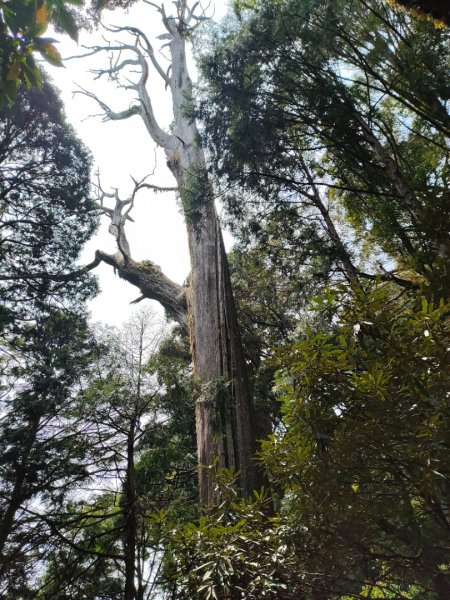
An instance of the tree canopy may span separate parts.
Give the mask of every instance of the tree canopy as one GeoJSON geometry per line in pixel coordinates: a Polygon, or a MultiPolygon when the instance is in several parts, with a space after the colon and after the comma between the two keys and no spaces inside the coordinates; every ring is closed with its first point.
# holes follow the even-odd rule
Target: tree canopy
{"type": "Polygon", "coordinates": [[[76,263],[85,242],[91,237],[97,226],[97,213],[90,197],[90,155],[65,120],[62,104],[50,83],[44,82],[42,90],[22,88],[15,104],[0,113],[0,132],[1,138],[0,161],[1,186],[0,241],[0,280],[4,302],[2,306],[2,326],[12,317],[17,321],[22,317],[27,318],[30,310],[45,310],[45,306],[63,301],[68,306],[73,306],[87,298],[95,291],[94,281],[86,277],[72,281],[63,274],[76,270],[76,263]]]}
{"type": "MultiPolygon", "coordinates": [[[[215,599],[348,600],[379,598],[395,600],[447,600],[450,596],[449,347],[450,221],[448,180],[450,119],[449,29],[396,4],[412,4],[442,20],[433,3],[397,3],[380,0],[259,0],[236,2],[222,25],[210,25],[198,5],[179,0],[170,8],[149,3],[163,21],[162,45],[168,43],[168,62],[138,24],[106,29],[115,40],[89,49],[92,55],[108,59],[95,73],[130,94],[130,103],[119,112],[89,89],[81,91],[99,106],[106,120],[140,119],[151,139],[163,149],[176,184],[166,189],[147,178],[136,180],[129,196],[90,181],[90,156],[66,122],[57,93],[45,78],[41,90],[20,87],[15,102],[0,112],[0,277],[3,298],[0,367],[0,595],[8,600],[87,598],[91,600],[215,599]],[[183,286],[169,279],[151,260],[134,260],[128,226],[138,194],[175,190],[188,235],[192,270],[183,286]],[[159,301],[169,323],[163,328],[147,310],[138,311],[123,329],[89,326],[84,302],[97,291],[90,271],[103,261],[143,294],[134,302],[159,301]],[[117,248],[113,255],[98,249],[94,262],[81,268],[77,263],[83,245],[95,231],[99,214],[106,217],[117,248]],[[157,119],[152,74],[166,85],[173,108],[173,124],[165,129],[157,119]],[[192,85],[187,68],[187,46],[192,40],[199,53],[200,82],[192,85]],[[233,233],[233,247],[226,253],[220,229],[225,226],[233,233]]],[[[94,10],[127,8],[130,2],[95,2],[94,10]]]]}

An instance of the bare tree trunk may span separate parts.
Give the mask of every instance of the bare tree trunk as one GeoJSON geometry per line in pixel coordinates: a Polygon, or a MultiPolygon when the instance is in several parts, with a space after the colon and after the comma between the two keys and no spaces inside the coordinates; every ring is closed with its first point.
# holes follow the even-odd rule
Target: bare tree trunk
{"type": "MultiPolygon", "coordinates": [[[[202,394],[196,404],[196,422],[199,465],[211,465],[218,458],[218,465],[240,469],[240,480],[243,491],[249,494],[256,484],[252,459],[255,449],[252,427],[253,419],[246,370],[226,257],[214,205],[210,203],[200,223],[203,235],[198,235],[195,228],[188,231],[192,259],[191,316],[191,336],[195,373],[203,383],[202,394]]],[[[214,501],[212,482],[205,469],[199,469],[201,499],[208,505],[214,501]]]]}
{"type": "MultiPolygon", "coordinates": [[[[128,51],[135,56],[98,73],[116,75],[125,64],[139,65],[142,75],[136,84],[126,86],[137,91],[139,103],[120,113],[114,112],[90,92],[84,92],[97,101],[109,119],[122,119],[140,114],[152,139],[165,150],[168,166],[175,177],[187,227],[191,265],[191,286],[187,291],[165,277],[133,261],[123,228],[129,211],[122,215],[122,209],[128,204],[132,205],[133,197],[123,203],[116,197],[116,210],[104,209],[110,215],[112,224],[111,233],[116,236],[119,252],[112,256],[97,252],[97,258],[114,266],[122,277],[139,287],[144,297],[155,298],[189,331],[191,342],[195,376],[200,380],[202,392],[196,403],[196,422],[199,466],[200,500],[210,506],[215,500],[209,467],[217,462],[219,466],[231,467],[240,472],[240,483],[243,494],[247,495],[261,483],[252,458],[256,448],[251,399],[225,250],[211,186],[197,127],[188,110],[192,102],[192,86],[186,63],[186,39],[190,30],[188,25],[197,19],[184,0],[178,0],[175,4],[177,15],[168,17],[163,6],[157,7],[166,30],[162,38],[167,39],[171,58],[170,75],[164,71],[156,60],[151,44],[145,34],[133,26],[117,29],[135,37],[136,43],[132,45],[108,46],[108,51],[128,51]],[[174,121],[172,132],[167,134],[157,123],[146,87],[150,64],[171,91],[174,121]]],[[[106,48],[93,49],[99,52],[106,48]]],[[[140,187],[155,187],[144,184],[140,187]]]]}

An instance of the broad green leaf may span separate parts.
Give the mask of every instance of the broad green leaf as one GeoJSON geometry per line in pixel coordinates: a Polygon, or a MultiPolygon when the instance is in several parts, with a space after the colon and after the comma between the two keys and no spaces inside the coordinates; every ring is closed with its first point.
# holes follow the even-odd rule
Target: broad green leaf
{"type": "Polygon", "coordinates": [[[48,62],[54,66],[60,67],[64,67],[62,62],[62,58],[59,52],[54,45],[50,42],[45,42],[44,44],[40,45],[39,49],[42,55],[48,62]]]}
{"type": "Polygon", "coordinates": [[[36,9],[35,19],[37,24],[40,25],[47,25],[47,10],[45,2],[42,5],[36,9]]]}
{"type": "Polygon", "coordinates": [[[63,6],[60,6],[55,14],[55,21],[74,41],[78,42],[78,28],[74,17],[72,13],[63,6]]]}
{"type": "Polygon", "coordinates": [[[16,79],[20,76],[22,70],[22,66],[18,60],[10,65],[7,75],[7,81],[12,81],[16,79]]]}

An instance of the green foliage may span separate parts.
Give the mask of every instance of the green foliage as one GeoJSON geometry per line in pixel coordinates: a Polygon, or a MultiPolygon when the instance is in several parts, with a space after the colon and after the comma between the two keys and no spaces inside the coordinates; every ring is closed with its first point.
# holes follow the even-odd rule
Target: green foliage
{"type": "Polygon", "coordinates": [[[86,434],[75,411],[75,389],[86,375],[95,350],[95,343],[86,325],[83,302],[96,290],[95,282],[88,275],[74,280],[61,275],[73,270],[83,245],[95,230],[97,220],[89,195],[90,157],[65,121],[61,104],[53,88],[45,80],[41,91],[22,87],[13,106],[0,111],[0,164],[1,186],[0,225],[0,276],[2,297],[1,318],[1,371],[2,395],[0,401],[0,596],[7,598],[31,598],[35,570],[55,538],[51,513],[59,510],[76,486],[88,478],[92,456],[86,434]]]}
{"type": "Polygon", "coordinates": [[[152,504],[157,510],[171,506],[171,510],[179,513],[180,517],[190,519],[197,511],[197,481],[194,473],[197,466],[195,424],[195,399],[199,392],[198,384],[192,376],[190,367],[191,357],[187,335],[176,331],[163,340],[148,365],[149,372],[156,377],[161,390],[157,400],[159,411],[168,417],[161,425],[150,430],[142,440],[143,451],[139,469],[139,473],[144,486],[152,487],[159,490],[160,502],[152,504]]]}
{"type": "Polygon", "coordinates": [[[82,502],[68,502],[59,516],[58,527],[65,530],[66,540],[54,540],[49,548],[45,563],[45,573],[40,575],[36,597],[42,600],[53,598],[64,600],[72,598],[95,598],[111,600],[119,600],[123,598],[123,578],[118,575],[117,566],[121,558],[120,551],[120,543],[116,534],[118,528],[124,526],[120,521],[120,509],[116,498],[111,494],[105,493],[89,504],[82,502]],[[82,547],[85,551],[77,551],[82,547]],[[110,560],[115,556],[116,560],[110,560]]]}
{"type": "Polygon", "coordinates": [[[75,397],[74,388],[86,373],[95,350],[95,345],[82,316],[70,312],[54,311],[44,317],[37,315],[36,322],[28,326],[4,348],[8,352],[9,360],[1,371],[5,387],[0,406],[2,417],[0,424],[0,594],[6,598],[25,598],[32,588],[33,573],[54,533],[49,521],[52,511],[57,511],[70,493],[89,477],[89,465],[92,458],[88,441],[79,419],[74,416],[75,397]]]}
{"type": "Polygon", "coordinates": [[[73,307],[92,295],[96,290],[95,282],[88,274],[72,281],[51,279],[51,275],[60,275],[77,269],[76,262],[83,246],[96,229],[98,218],[90,197],[90,156],[65,120],[61,103],[53,87],[45,81],[41,90],[22,88],[13,107],[0,111],[0,176],[2,183],[0,214],[1,235],[0,242],[0,286],[3,299],[4,323],[14,321],[17,327],[21,318],[27,319],[38,310],[45,311],[48,304],[73,307]]]}
{"type": "Polygon", "coordinates": [[[297,210],[272,211],[267,215],[259,214],[259,219],[248,210],[240,228],[235,225],[234,230],[241,240],[228,255],[234,294],[252,389],[253,402],[257,415],[258,438],[264,439],[279,421],[279,406],[273,386],[274,365],[270,361],[273,347],[293,335],[300,319],[307,322],[311,314],[308,310],[309,297],[323,287],[328,278],[333,276],[330,272],[330,261],[324,248],[321,261],[311,257],[315,251],[313,235],[310,229],[307,234],[296,217],[297,210]]]}
{"type": "MultiPolygon", "coordinates": [[[[437,30],[429,23],[412,20],[379,0],[332,3],[328,8],[320,1],[303,2],[292,0],[274,3],[260,0],[237,31],[226,32],[216,40],[215,48],[203,61],[203,72],[207,80],[200,112],[205,124],[205,138],[216,174],[223,178],[224,190],[239,182],[250,192],[247,200],[282,210],[298,205],[301,219],[321,224],[342,268],[346,255],[357,265],[364,246],[373,248],[386,263],[386,254],[395,261],[398,272],[415,271],[413,276],[433,288],[438,299],[448,288],[448,150],[449,118],[446,103],[449,87],[447,58],[449,35],[447,30],[437,30]]],[[[246,199],[234,202],[226,192],[227,206],[233,216],[242,214],[246,199]]]]}
{"type": "Polygon", "coordinates": [[[262,464],[267,468],[278,516],[262,518],[267,536],[259,537],[259,525],[251,523],[253,502],[218,507],[185,529],[168,524],[174,597],[263,597],[272,593],[281,598],[446,598],[450,595],[448,537],[449,519],[448,354],[449,304],[440,298],[448,293],[448,135],[448,33],[396,11],[381,1],[332,2],[288,0],[277,2],[262,1],[235,3],[242,21],[215,38],[213,51],[202,62],[206,78],[200,112],[214,172],[221,180],[229,221],[240,242],[232,255],[231,268],[257,402],[275,417],[276,431],[263,445],[262,464]],[[268,577],[254,589],[246,586],[251,579],[243,555],[268,577]],[[353,283],[322,290],[326,282],[340,280],[339,269],[353,283]],[[271,406],[275,394],[281,397],[281,417],[271,406]],[[274,555],[274,571],[268,570],[264,552],[274,555]],[[276,348],[273,360],[267,361],[271,346],[276,348]],[[308,302],[311,293],[318,294],[312,306],[308,302]],[[228,191],[241,184],[238,193],[228,191]]]}
{"type": "Polygon", "coordinates": [[[278,488],[284,489],[283,511],[295,532],[295,543],[304,561],[303,568],[318,573],[318,581],[311,580],[312,586],[357,593],[367,584],[389,591],[392,587],[415,585],[439,593],[450,588],[446,565],[450,563],[450,556],[446,546],[450,473],[447,459],[450,444],[448,398],[449,381],[448,368],[449,305],[442,300],[437,306],[425,299],[395,298],[389,286],[355,288],[350,295],[344,288],[317,300],[321,311],[333,306],[337,321],[333,334],[311,331],[302,339],[277,352],[278,384],[282,397],[285,431],[264,444],[264,459],[278,488]]]}
{"type": "Polygon", "coordinates": [[[282,534],[278,519],[267,516],[268,499],[264,490],[254,493],[254,497],[246,501],[239,497],[236,486],[236,476],[231,470],[215,468],[214,476],[218,501],[217,506],[209,508],[196,524],[192,523],[180,527],[165,514],[154,515],[153,519],[162,526],[166,553],[166,575],[172,598],[207,600],[225,598],[285,598],[285,586],[281,572],[285,549],[279,545],[282,534]]]}
{"type": "MultiPolygon", "coordinates": [[[[239,497],[233,472],[212,467],[217,503],[200,511],[197,499],[194,400],[202,391],[192,374],[189,340],[176,329],[158,347],[147,339],[142,322],[135,322],[127,336],[104,335],[96,347],[79,308],[96,287],[87,276],[72,282],[64,274],[72,270],[81,248],[95,229],[96,212],[89,199],[89,156],[66,124],[56,94],[44,80],[41,93],[23,88],[40,85],[31,51],[36,48],[50,63],[61,64],[52,40],[42,37],[49,19],[75,38],[77,21],[64,3],[5,2],[1,7],[4,91],[0,125],[1,222],[0,277],[4,299],[0,319],[4,328],[0,433],[0,594],[6,598],[123,598],[126,578],[137,581],[136,597],[152,596],[157,587],[173,599],[264,598],[319,600],[370,598],[441,600],[450,597],[449,506],[450,493],[448,388],[450,306],[444,296],[448,291],[448,157],[449,115],[448,32],[391,9],[383,0],[278,0],[235,2],[240,27],[217,36],[212,53],[202,63],[207,77],[200,112],[205,124],[204,137],[224,194],[228,220],[239,240],[229,259],[257,414],[255,421],[264,441],[259,459],[270,484],[246,500],[239,497]]],[[[199,227],[212,190],[204,172],[184,172],[187,181],[180,199],[188,224],[199,227]]],[[[230,401],[228,383],[219,377],[202,390],[218,405],[217,424],[222,423],[230,401]]],[[[97,2],[93,9],[131,5],[131,1],[97,2]]],[[[175,152],[168,164],[175,171],[181,167],[175,152]]]]}
{"type": "Polygon", "coordinates": [[[186,339],[175,333],[163,341],[157,353],[161,332],[153,315],[141,311],[120,332],[99,331],[97,336],[102,342],[82,391],[78,396],[76,413],[83,423],[91,451],[95,454],[95,467],[92,472],[92,480],[83,497],[65,503],[58,513],[58,528],[65,538],[59,543],[53,541],[48,550],[45,573],[40,582],[40,598],[68,598],[75,594],[112,599],[123,598],[126,574],[126,557],[131,553],[135,568],[136,586],[141,596],[150,598],[161,585],[163,546],[161,527],[153,521],[152,513],[168,512],[179,523],[193,519],[197,513],[195,438],[192,404],[192,383],[188,367],[190,356],[186,339]]]}
{"type": "Polygon", "coordinates": [[[185,184],[180,193],[180,197],[183,210],[183,214],[187,223],[191,224],[195,227],[199,227],[204,213],[204,208],[207,203],[207,199],[211,196],[212,191],[211,184],[209,181],[207,172],[203,169],[192,168],[187,174],[185,184]]]}
{"type": "Polygon", "coordinates": [[[449,588],[450,557],[447,547],[449,475],[448,342],[450,323],[450,305],[442,301],[437,305],[414,295],[398,294],[394,285],[377,283],[363,288],[342,286],[315,297],[315,311],[326,316],[310,322],[298,341],[287,343],[274,353],[274,366],[277,370],[277,390],[282,402],[282,424],[264,445],[260,458],[267,470],[279,513],[271,516],[270,504],[264,492],[247,501],[239,499],[233,486],[233,473],[217,471],[218,505],[207,510],[198,522],[181,527],[165,514],[153,517],[163,528],[166,547],[166,572],[174,598],[351,598],[445,598],[449,588]],[[332,313],[334,325],[323,328],[332,313]]]}
{"type": "Polygon", "coordinates": [[[76,41],[78,37],[78,28],[75,13],[68,5],[80,5],[83,0],[8,0],[0,4],[0,109],[10,105],[15,101],[20,84],[30,87],[42,87],[41,74],[33,56],[34,51],[39,52],[46,61],[55,66],[63,67],[61,57],[55,45],[56,40],[43,36],[50,22],[67,34],[76,41]]]}

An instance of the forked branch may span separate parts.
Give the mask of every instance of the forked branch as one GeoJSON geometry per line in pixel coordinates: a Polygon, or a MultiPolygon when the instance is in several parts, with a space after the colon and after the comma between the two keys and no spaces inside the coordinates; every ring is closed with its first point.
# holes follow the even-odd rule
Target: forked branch
{"type": "Polygon", "coordinates": [[[119,250],[125,263],[131,259],[130,248],[125,232],[125,222],[128,220],[133,221],[129,214],[133,206],[135,196],[137,192],[138,185],[136,185],[130,197],[125,200],[120,200],[118,189],[114,189],[113,192],[105,192],[102,188],[100,182],[97,185],[97,206],[102,213],[107,215],[110,219],[109,232],[115,239],[119,250]],[[114,198],[114,208],[110,208],[104,205],[104,199],[114,198]],[[124,211],[127,206],[128,208],[124,211]]]}
{"type": "MultiPolygon", "coordinates": [[[[120,28],[124,31],[130,30],[136,38],[135,45],[124,44],[88,47],[89,55],[105,52],[117,52],[120,57],[123,52],[128,52],[134,54],[134,58],[126,58],[120,62],[111,60],[108,67],[94,70],[97,79],[105,76],[114,81],[121,87],[135,91],[138,95],[127,109],[120,111],[115,111],[94,93],[81,87],[74,93],[84,95],[94,100],[102,110],[103,120],[124,120],[136,115],[140,115],[154,142],[165,150],[173,150],[176,146],[176,138],[172,135],[165,132],[156,119],[152,102],[146,87],[149,76],[149,65],[144,54],[148,54],[149,50],[142,47],[139,33],[130,28],[120,28]],[[126,73],[126,69],[131,66],[137,66],[139,75],[135,83],[128,78],[126,84],[119,83],[119,76],[126,73]]],[[[163,78],[165,82],[169,84],[169,79],[157,62],[150,57],[153,63],[158,65],[158,72],[163,78]]]]}
{"type": "Polygon", "coordinates": [[[96,258],[112,266],[118,273],[120,277],[131,283],[141,291],[142,297],[158,301],[171,316],[187,331],[188,327],[187,307],[187,289],[172,281],[161,271],[160,267],[150,261],[139,262],[132,260],[130,248],[125,232],[125,225],[127,221],[133,221],[130,214],[137,194],[141,189],[151,189],[159,191],[168,191],[172,188],[164,188],[148,183],[146,177],[139,181],[133,179],[134,185],[133,191],[127,199],[121,201],[117,188],[110,192],[105,192],[99,182],[97,186],[97,205],[101,212],[110,218],[109,231],[116,241],[119,251],[112,255],[97,250],[96,258]],[[112,208],[105,206],[105,202],[110,199],[114,199],[114,204],[112,208]]]}
{"type": "Polygon", "coordinates": [[[164,81],[166,85],[170,85],[170,79],[156,58],[153,47],[147,36],[138,27],[126,26],[119,27],[114,26],[106,29],[112,32],[126,32],[134,35],[139,46],[147,55],[156,71],[164,81]]]}

